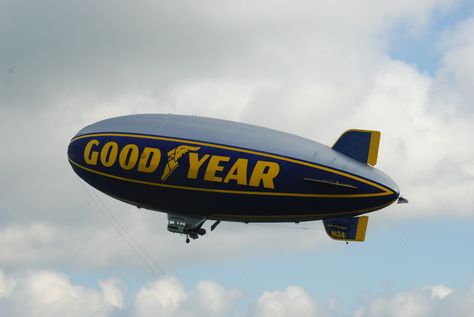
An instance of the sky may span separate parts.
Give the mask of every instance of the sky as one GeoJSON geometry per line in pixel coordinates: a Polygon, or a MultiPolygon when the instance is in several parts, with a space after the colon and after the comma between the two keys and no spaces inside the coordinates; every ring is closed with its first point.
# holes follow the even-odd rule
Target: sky
{"type": "Polygon", "coordinates": [[[472,139],[474,132],[474,3],[468,0],[330,1],[320,0],[278,1],[116,1],[0,0],[0,316],[240,316],[244,317],[289,316],[414,317],[435,316],[471,316],[474,309],[474,165],[472,139]],[[69,139],[84,126],[106,118],[133,113],[168,113],[197,115],[238,121],[281,130],[332,145],[342,132],[351,128],[380,130],[382,134],[377,167],[395,179],[409,205],[393,205],[371,214],[365,243],[338,243],[325,236],[321,222],[269,224],[221,223],[215,231],[187,245],[182,236],[166,231],[166,214],[137,209],[106,196],[81,181],[70,168],[66,154],[69,139]]]}

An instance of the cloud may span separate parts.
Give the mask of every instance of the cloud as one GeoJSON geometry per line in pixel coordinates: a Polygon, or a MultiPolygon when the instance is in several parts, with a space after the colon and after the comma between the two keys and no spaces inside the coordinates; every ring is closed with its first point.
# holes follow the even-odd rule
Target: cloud
{"type": "Polygon", "coordinates": [[[135,313],[136,316],[145,316],[158,313],[161,316],[176,314],[181,304],[188,298],[185,290],[179,281],[173,278],[167,278],[156,282],[147,287],[141,289],[136,296],[135,303],[136,308],[135,313]]]}
{"type": "Polygon", "coordinates": [[[7,316],[46,316],[50,317],[59,316],[109,316],[113,311],[121,309],[123,305],[122,292],[116,281],[110,280],[100,282],[100,290],[86,288],[80,285],[76,285],[72,284],[69,278],[63,274],[50,271],[33,271],[31,272],[10,276],[6,281],[3,272],[0,279],[0,289],[10,289],[0,299],[0,314],[7,316]]]}
{"type": "Polygon", "coordinates": [[[6,276],[4,272],[0,271],[0,298],[9,296],[15,287],[16,283],[14,279],[11,277],[6,276]]]}
{"type": "Polygon", "coordinates": [[[197,80],[225,81],[250,83],[257,81],[295,79],[305,74],[322,78],[331,74],[335,76],[354,74],[350,69],[344,72],[344,66],[361,62],[370,69],[370,61],[382,46],[378,37],[400,21],[414,25],[423,25],[432,11],[449,7],[453,1],[442,0],[404,1],[386,3],[367,0],[357,3],[346,2],[343,6],[327,1],[303,1],[296,5],[283,1],[258,1],[251,4],[223,4],[210,0],[197,5],[191,1],[176,3],[171,1],[130,3],[123,1],[104,1],[99,3],[92,1],[73,1],[66,4],[48,0],[40,4],[26,0],[20,1],[5,0],[0,3],[2,21],[0,49],[3,53],[0,70],[4,70],[4,85],[0,86],[1,101],[4,106],[21,106],[29,109],[43,107],[40,101],[53,102],[59,97],[88,96],[105,101],[120,95],[151,95],[162,104],[167,102],[173,109],[173,100],[166,97],[171,90],[197,80]]]}
{"type": "Polygon", "coordinates": [[[331,299],[327,303],[323,303],[309,294],[306,290],[298,286],[289,286],[282,290],[267,290],[253,298],[248,298],[242,290],[221,285],[213,281],[200,281],[191,289],[184,287],[181,281],[175,277],[169,276],[152,281],[143,286],[135,292],[126,292],[120,280],[112,279],[98,281],[98,286],[94,288],[71,282],[69,277],[59,272],[40,270],[36,271],[20,272],[8,275],[0,271],[0,314],[13,317],[20,316],[132,316],[137,317],[158,316],[184,316],[189,317],[212,316],[241,316],[245,317],[286,316],[306,316],[310,317],[329,316],[342,316],[365,317],[377,316],[398,317],[432,317],[452,315],[463,317],[471,316],[474,308],[474,283],[465,289],[461,288],[451,288],[442,284],[399,291],[393,294],[376,295],[359,300],[356,308],[351,308],[352,311],[343,310],[344,304],[331,299]]]}
{"type": "Polygon", "coordinates": [[[265,292],[260,296],[255,305],[255,316],[262,317],[266,317],[273,316],[277,317],[292,316],[318,316],[318,305],[301,287],[289,286],[286,290],[282,291],[265,292]]]}
{"type": "Polygon", "coordinates": [[[474,190],[474,178],[472,177],[473,151],[468,147],[469,137],[474,132],[470,123],[464,120],[447,121],[442,112],[432,111],[433,88],[436,84],[434,79],[418,72],[414,67],[398,61],[386,60],[375,78],[372,89],[363,102],[352,115],[343,118],[343,124],[374,128],[382,131],[382,135],[378,167],[391,175],[399,185],[402,193],[410,199],[410,215],[398,211],[396,217],[419,217],[442,214],[446,209],[456,210],[451,216],[471,217],[474,200],[466,194],[474,190]]]}
{"type": "Polygon", "coordinates": [[[474,114],[471,104],[474,95],[473,91],[474,83],[474,63],[470,57],[474,52],[474,42],[472,34],[474,33],[474,18],[471,17],[450,29],[446,30],[439,45],[443,53],[441,67],[436,77],[436,85],[434,86],[433,95],[439,99],[433,98],[434,108],[438,111],[443,111],[450,120],[454,119],[463,121],[471,119],[474,114]]]}
{"type": "Polygon", "coordinates": [[[460,289],[454,290],[444,285],[437,285],[429,287],[424,287],[408,291],[402,291],[392,296],[379,296],[374,298],[364,307],[356,310],[354,317],[363,317],[380,316],[395,317],[402,316],[406,317],[443,316],[451,315],[460,316],[470,316],[474,307],[474,283],[467,289],[460,289]]]}
{"type": "MultiPolygon", "coordinates": [[[[386,51],[387,32],[401,22],[422,29],[435,10],[448,10],[456,2],[436,0],[384,2],[368,1],[341,5],[328,1],[306,1],[296,4],[280,1],[262,1],[246,4],[223,5],[215,1],[201,3],[151,2],[130,3],[123,1],[56,2],[4,1],[0,2],[0,134],[2,149],[1,181],[0,244],[5,251],[0,256],[0,264],[7,267],[41,265],[105,268],[114,265],[144,266],[98,210],[100,203],[84,191],[65,158],[68,140],[83,126],[98,120],[117,115],[142,112],[167,112],[203,115],[254,123],[302,135],[329,145],[347,128],[378,128],[383,131],[379,166],[396,180],[410,201],[409,212],[397,212],[398,217],[423,217],[437,215],[449,208],[451,217],[471,217],[474,201],[472,197],[474,168],[472,147],[467,146],[474,131],[468,119],[452,114],[453,109],[469,109],[471,73],[472,22],[467,21],[447,35],[443,45],[443,67],[434,79],[405,63],[390,59],[386,51]]],[[[167,233],[164,214],[139,211],[105,198],[105,203],[136,240],[151,254],[167,254],[166,259],[156,259],[166,267],[203,259],[230,259],[259,252],[305,252],[318,249],[330,242],[321,231],[292,230],[292,239],[286,239],[287,231],[275,226],[245,226],[241,224],[221,224],[217,231],[193,244],[193,248],[183,251],[181,237],[167,233]]]]}
{"type": "MultiPolygon", "coordinates": [[[[440,68],[427,74],[416,67],[389,57],[389,33],[401,24],[416,33],[460,2],[447,0],[334,2],[330,1],[257,1],[250,3],[195,2],[57,1],[0,0],[0,186],[0,266],[9,273],[0,272],[0,315],[11,316],[263,316],[347,316],[334,298],[325,303],[289,280],[281,289],[269,289],[248,299],[245,291],[206,280],[189,287],[182,280],[168,276],[150,282],[133,292],[115,278],[99,281],[92,287],[53,270],[89,270],[117,268],[153,270],[156,276],[201,262],[222,262],[269,255],[290,256],[296,253],[309,253],[334,244],[317,225],[252,225],[221,223],[217,230],[185,247],[184,237],[167,232],[165,214],[136,209],[105,197],[79,182],[67,162],[66,151],[69,140],[81,127],[102,119],[123,114],[151,112],[193,114],[248,122],[297,134],[331,145],[343,131],[349,128],[380,129],[382,136],[378,167],[393,177],[411,203],[407,206],[392,206],[383,211],[398,219],[425,219],[438,216],[472,218],[474,205],[474,149],[471,145],[474,89],[474,18],[447,27],[439,44],[440,68]],[[149,264],[145,265],[113,227],[114,216],[146,253],[136,249],[149,264]],[[316,230],[300,230],[309,226],[316,230]]],[[[351,317],[387,316],[470,316],[474,310],[474,285],[462,289],[440,284],[373,296],[359,303],[351,317]]]]}
{"type": "Polygon", "coordinates": [[[432,296],[434,298],[443,299],[447,296],[453,292],[453,290],[448,287],[444,285],[440,284],[441,285],[436,285],[431,288],[432,296]]]}
{"type": "MultiPolygon", "coordinates": [[[[166,230],[167,222],[164,214],[125,207],[120,203],[110,204],[106,212],[100,203],[87,205],[84,201],[80,206],[87,210],[88,221],[71,225],[58,223],[38,222],[10,225],[0,229],[0,246],[2,250],[0,261],[3,267],[12,268],[20,266],[38,267],[59,265],[76,268],[107,268],[112,266],[133,267],[159,275],[180,266],[203,261],[222,260],[232,261],[245,255],[260,254],[272,254],[274,246],[278,245],[279,251],[304,252],[324,247],[330,243],[322,229],[314,226],[315,230],[303,230],[301,225],[289,225],[281,227],[273,225],[251,225],[222,223],[218,230],[192,243],[189,249],[184,241],[184,236],[171,234],[166,230]],[[287,239],[287,234],[292,234],[292,239],[287,239]],[[300,242],[295,246],[295,240],[300,242]],[[276,232],[281,233],[275,236],[276,232]]],[[[211,225],[206,223],[207,228],[211,225]]]]}
{"type": "Polygon", "coordinates": [[[242,298],[242,292],[237,289],[226,289],[217,283],[209,281],[200,281],[195,290],[190,292],[186,291],[178,280],[172,277],[167,277],[156,281],[140,289],[136,295],[134,301],[133,316],[142,317],[158,315],[163,316],[227,316],[235,307],[236,302],[242,298]]]}

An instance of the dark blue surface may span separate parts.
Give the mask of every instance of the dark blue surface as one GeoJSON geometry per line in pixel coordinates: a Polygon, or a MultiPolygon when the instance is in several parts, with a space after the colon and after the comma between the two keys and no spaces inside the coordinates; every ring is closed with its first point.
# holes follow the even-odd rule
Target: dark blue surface
{"type": "Polygon", "coordinates": [[[332,148],[337,151],[350,157],[360,162],[365,163],[368,161],[369,150],[370,146],[371,136],[371,132],[365,131],[348,131],[339,138],[332,148]]]}
{"type": "Polygon", "coordinates": [[[100,135],[82,136],[71,141],[68,151],[69,158],[76,173],[88,183],[106,194],[135,205],[155,210],[184,214],[201,215],[212,218],[241,221],[297,221],[321,219],[328,216],[347,214],[358,214],[382,208],[397,198],[398,194],[390,191],[379,184],[333,169],[322,167],[299,160],[241,149],[197,142],[192,140],[175,140],[164,138],[135,135],[100,135]],[[182,155],[178,161],[179,165],[166,180],[162,180],[163,172],[168,161],[168,152],[182,145],[199,147],[198,151],[190,151],[198,154],[201,159],[205,155],[217,155],[230,158],[228,162],[221,162],[222,170],[214,174],[223,179],[236,160],[240,158],[248,161],[247,184],[254,167],[258,161],[269,162],[280,166],[279,174],[273,179],[274,188],[265,188],[261,182],[258,186],[242,185],[233,180],[227,183],[204,180],[205,164],[199,170],[196,180],[188,178],[189,160],[189,152],[182,155]],[[90,140],[97,140],[99,144],[93,150],[99,152],[107,142],[117,142],[119,151],[127,144],[135,144],[141,154],[145,147],[159,148],[161,153],[161,160],[155,172],[151,173],[138,172],[136,167],[125,171],[117,161],[110,167],[103,166],[99,157],[96,165],[87,164],[84,157],[84,149],[90,140]],[[324,182],[309,181],[304,179],[323,180],[324,182]],[[333,185],[341,183],[346,186],[333,185]]]}
{"type": "Polygon", "coordinates": [[[215,144],[221,144],[236,148],[247,149],[289,157],[304,161],[318,164],[349,172],[374,181],[399,192],[397,185],[385,174],[377,169],[353,159],[318,142],[280,131],[243,123],[212,118],[193,116],[165,114],[158,114],[137,114],[111,118],[94,123],[80,130],[75,137],[106,132],[125,133],[139,135],[148,135],[200,141],[215,144]]]}
{"type": "Polygon", "coordinates": [[[326,232],[330,237],[335,238],[339,238],[342,240],[355,240],[357,235],[357,230],[359,223],[360,218],[354,217],[340,217],[336,218],[328,218],[323,221],[326,232]],[[343,232],[345,236],[337,237],[333,236],[332,231],[335,230],[338,232],[343,232]]]}

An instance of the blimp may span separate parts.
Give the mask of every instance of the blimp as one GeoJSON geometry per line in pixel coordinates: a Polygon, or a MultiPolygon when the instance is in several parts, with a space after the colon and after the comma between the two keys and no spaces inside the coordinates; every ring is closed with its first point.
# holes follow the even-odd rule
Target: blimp
{"type": "Polygon", "coordinates": [[[212,221],[211,232],[222,221],[244,222],[298,222],[322,220],[326,232],[332,239],[344,241],[365,241],[369,213],[384,208],[397,201],[405,202],[395,182],[388,176],[376,168],[381,133],[377,131],[354,129],[344,132],[331,147],[309,139],[276,130],[238,122],[196,116],[165,114],[138,114],[111,118],[86,126],[73,137],[68,146],[68,160],[75,173],[94,188],[114,198],[137,207],[167,213],[169,231],[185,235],[187,242],[207,234],[203,226],[206,221],[212,221]]]}

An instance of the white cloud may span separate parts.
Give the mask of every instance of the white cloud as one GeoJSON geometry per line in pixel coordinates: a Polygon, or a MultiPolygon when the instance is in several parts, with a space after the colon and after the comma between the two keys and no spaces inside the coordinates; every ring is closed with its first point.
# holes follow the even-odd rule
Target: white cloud
{"type": "Polygon", "coordinates": [[[453,292],[453,290],[446,286],[441,284],[431,287],[432,297],[434,298],[443,299],[447,296],[453,292]]]}
{"type": "MultiPolygon", "coordinates": [[[[179,316],[190,317],[213,316],[281,317],[288,316],[347,316],[347,306],[342,302],[331,299],[327,304],[323,304],[299,286],[289,286],[283,290],[267,290],[253,298],[246,297],[241,289],[226,287],[213,281],[198,281],[195,287],[191,289],[185,288],[180,280],[172,276],[164,277],[148,283],[134,293],[126,292],[120,280],[112,279],[98,281],[98,288],[93,288],[72,282],[68,276],[58,272],[41,270],[8,274],[0,271],[0,315],[13,317],[26,316],[126,316],[142,317],[153,316],[179,316]]],[[[451,315],[459,317],[470,317],[474,308],[474,282],[467,288],[452,288],[442,284],[399,291],[391,295],[377,295],[365,298],[350,315],[357,317],[385,316],[390,317],[439,317],[451,315]]]]}
{"type": "Polygon", "coordinates": [[[284,291],[280,291],[264,292],[257,301],[255,308],[255,316],[262,317],[269,317],[273,316],[277,317],[294,316],[304,316],[310,317],[318,315],[318,304],[307,294],[303,288],[295,286],[290,286],[284,291]]]}
{"type": "Polygon", "coordinates": [[[382,130],[382,135],[378,167],[393,177],[409,200],[411,205],[401,207],[409,213],[397,212],[397,217],[416,217],[441,214],[448,209],[453,210],[452,216],[472,216],[474,200],[468,193],[474,191],[474,179],[470,171],[473,161],[474,150],[468,146],[470,137],[474,132],[471,123],[463,120],[447,121],[441,113],[432,110],[431,106],[433,79],[420,73],[414,68],[404,63],[387,60],[376,77],[372,90],[354,114],[343,121],[347,126],[354,125],[382,130]]]}
{"type": "Polygon", "coordinates": [[[226,289],[217,283],[209,281],[200,281],[194,291],[189,292],[185,290],[180,281],[172,277],[167,277],[149,284],[145,287],[141,288],[135,297],[132,315],[138,317],[157,316],[228,316],[235,307],[236,302],[242,298],[242,292],[236,289],[226,289]]]}
{"type": "Polygon", "coordinates": [[[470,120],[474,114],[471,102],[474,97],[474,63],[471,57],[474,52],[474,18],[471,17],[444,33],[440,46],[444,53],[442,59],[441,69],[437,75],[436,82],[433,93],[439,100],[433,98],[437,111],[442,111],[447,114],[448,119],[463,120],[470,120]]]}
{"type": "MultiPolygon", "coordinates": [[[[402,217],[426,217],[450,209],[450,216],[471,216],[474,205],[474,164],[470,136],[474,134],[470,121],[456,117],[447,121],[445,115],[471,101],[471,77],[472,21],[468,21],[446,35],[443,64],[439,77],[433,78],[402,62],[390,60],[384,48],[388,31],[401,22],[417,29],[424,26],[434,10],[448,10],[456,1],[431,0],[386,2],[367,0],[360,2],[303,1],[297,4],[281,1],[223,4],[215,2],[181,5],[169,2],[149,2],[140,4],[76,2],[66,5],[49,0],[39,5],[30,1],[1,2],[2,26],[0,30],[0,142],[4,148],[0,170],[2,206],[0,236],[0,264],[5,266],[60,265],[87,267],[107,267],[113,265],[143,265],[96,209],[91,198],[84,194],[66,160],[66,148],[69,140],[82,126],[107,117],[136,112],[168,112],[204,115],[255,123],[306,136],[330,145],[347,127],[373,128],[383,130],[379,167],[395,179],[412,203],[396,214],[402,217]]],[[[164,215],[151,212],[140,212],[107,199],[106,203],[135,239],[151,254],[167,254],[166,258],[156,260],[165,267],[203,259],[230,258],[262,252],[307,252],[332,242],[320,231],[293,230],[291,239],[286,238],[287,230],[272,226],[247,226],[240,224],[221,224],[218,230],[183,251],[182,238],[166,232],[164,215]]]]}
{"type": "Polygon", "coordinates": [[[148,286],[141,289],[137,294],[135,300],[135,316],[148,316],[155,315],[166,316],[175,315],[182,304],[186,299],[188,295],[182,285],[177,279],[169,277],[155,282],[148,286]]]}
{"type": "Polygon", "coordinates": [[[73,284],[65,274],[49,271],[32,271],[8,276],[3,273],[0,274],[0,289],[9,289],[0,298],[0,313],[13,317],[20,316],[59,316],[63,315],[74,316],[110,316],[122,313],[135,317],[160,316],[241,316],[246,315],[258,317],[269,316],[316,316],[318,305],[301,287],[289,286],[285,291],[268,291],[263,293],[253,305],[250,310],[239,304],[244,298],[241,290],[233,288],[226,288],[214,281],[199,281],[194,290],[187,290],[177,278],[168,276],[149,283],[134,294],[129,294],[131,301],[124,299],[124,292],[118,280],[114,279],[99,281],[99,290],[85,287],[81,285],[73,284]],[[127,307],[124,302],[131,302],[127,307]]]}
{"type": "MultiPolygon", "coordinates": [[[[441,66],[433,77],[406,63],[389,58],[387,51],[388,32],[402,23],[416,33],[428,24],[434,11],[441,15],[459,2],[446,0],[337,2],[331,1],[257,1],[250,3],[211,1],[195,3],[161,2],[89,1],[77,2],[0,0],[0,126],[1,162],[0,265],[8,270],[26,267],[108,268],[117,266],[147,268],[98,211],[100,204],[84,191],[67,163],[66,150],[69,139],[84,125],[112,116],[143,112],[195,114],[254,123],[306,136],[329,145],[347,128],[380,129],[383,133],[378,167],[393,177],[411,203],[407,206],[393,206],[386,210],[400,218],[439,216],[472,217],[474,206],[474,149],[471,145],[474,90],[474,22],[472,18],[446,31],[440,44],[441,66]]],[[[178,278],[168,277],[146,284],[135,294],[126,294],[119,280],[99,281],[97,289],[75,283],[63,274],[47,271],[11,274],[0,273],[0,316],[97,316],[124,315],[147,316],[294,316],[337,316],[339,302],[331,301],[327,308],[300,286],[289,286],[281,290],[269,290],[244,302],[243,290],[229,288],[212,281],[199,281],[193,289],[186,289],[178,278]]],[[[251,255],[284,254],[313,251],[334,243],[320,230],[286,229],[285,225],[250,225],[222,223],[216,231],[186,247],[182,236],[167,233],[165,214],[139,210],[102,197],[111,212],[166,272],[197,261],[233,260],[251,255]]],[[[402,291],[392,296],[377,296],[362,304],[352,316],[471,316],[474,309],[474,285],[466,290],[437,285],[402,291]]],[[[157,275],[160,269],[150,262],[157,275]]]]}
{"type": "Polygon", "coordinates": [[[53,229],[50,225],[41,223],[33,223],[28,226],[21,226],[17,225],[8,227],[1,231],[0,232],[0,247],[2,251],[0,255],[0,261],[4,264],[11,264],[31,262],[42,254],[46,245],[51,244],[54,240],[58,238],[53,229]]]}
{"type": "MultiPolygon", "coordinates": [[[[24,225],[20,224],[7,226],[0,230],[0,246],[2,250],[0,261],[3,267],[14,268],[21,266],[38,267],[56,265],[78,268],[105,268],[113,266],[136,267],[148,271],[150,267],[157,276],[174,268],[196,262],[226,259],[232,261],[244,255],[260,254],[258,255],[272,254],[277,244],[279,251],[304,252],[324,247],[331,243],[321,228],[314,230],[301,230],[302,225],[253,225],[222,223],[217,230],[189,245],[185,245],[184,236],[169,233],[166,228],[167,223],[165,214],[125,207],[122,203],[103,200],[120,224],[115,223],[121,234],[117,233],[111,224],[99,214],[100,205],[82,203],[78,209],[85,209],[85,213],[92,225],[78,223],[73,225],[38,222],[24,225]],[[292,239],[287,239],[287,234],[292,234],[292,239]],[[118,227],[126,228],[126,233],[118,227]],[[134,251],[128,243],[132,244],[134,251]],[[297,246],[294,241],[299,241],[297,246]],[[147,263],[143,263],[143,257],[147,263]]],[[[207,223],[207,228],[211,225],[207,223]]]]}
{"type": "MultiPolygon", "coordinates": [[[[180,280],[175,277],[169,276],[153,281],[142,287],[135,293],[126,293],[118,279],[98,280],[98,289],[74,283],[64,274],[52,271],[38,271],[20,272],[8,275],[0,271],[0,314],[13,317],[26,316],[132,316],[136,317],[159,316],[179,316],[190,317],[213,316],[281,317],[288,316],[347,316],[347,306],[345,311],[341,310],[345,305],[333,299],[324,305],[299,286],[289,286],[283,290],[268,290],[253,298],[246,298],[243,291],[235,288],[228,288],[212,281],[199,281],[193,289],[186,289],[180,280]]],[[[392,295],[376,295],[372,297],[366,297],[350,315],[357,317],[385,316],[390,317],[440,317],[450,315],[461,317],[471,316],[474,308],[474,283],[466,289],[454,289],[442,284],[407,290],[402,290],[392,295]]]]}
{"type": "Polygon", "coordinates": [[[406,292],[397,293],[393,298],[377,298],[372,301],[365,312],[361,311],[358,312],[358,316],[376,316],[399,317],[413,317],[432,316],[434,311],[431,305],[431,299],[422,292],[418,291],[406,292]]]}
{"type": "Polygon", "coordinates": [[[0,298],[9,296],[13,290],[16,284],[15,280],[11,277],[7,276],[4,272],[0,271],[0,298]]]}
{"type": "Polygon", "coordinates": [[[200,281],[197,285],[196,290],[193,295],[195,298],[196,305],[209,316],[225,316],[233,307],[236,302],[241,299],[243,295],[241,291],[237,289],[232,289],[228,290],[219,284],[211,281],[200,281]]]}
{"type": "Polygon", "coordinates": [[[98,281],[103,295],[104,302],[118,309],[122,309],[124,305],[124,295],[118,280],[111,279],[111,280],[98,281]]]}
{"type": "Polygon", "coordinates": [[[384,316],[391,317],[425,317],[450,316],[448,315],[464,317],[471,316],[474,305],[474,283],[467,289],[460,289],[454,290],[444,285],[437,285],[429,287],[425,287],[408,291],[402,291],[391,297],[387,296],[379,296],[374,298],[364,307],[355,311],[354,316],[359,317],[384,316]]]}
{"type": "Polygon", "coordinates": [[[8,278],[16,284],[11,290],[0,299],[0,313],[4,316],[46,316],[50,317],[59,316],[92,316],[97,317],[104,316],[108,316],[114,311],[121,308],[123,305],[121,292],[114,281],[101,281],[102,290],[89,289],[79,285],[74,285],[67,276],[60,273],[49,271],[33,271],[33,272],[15,275],[8,278]]]}

